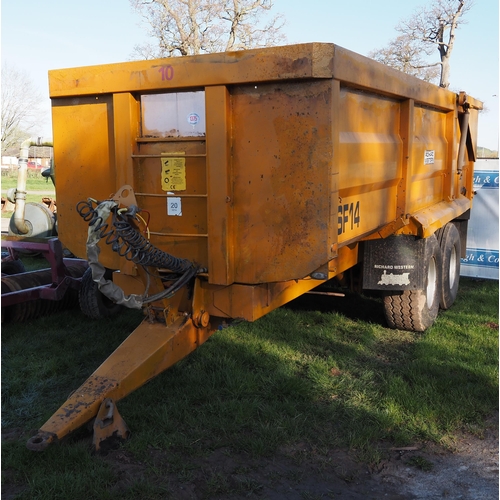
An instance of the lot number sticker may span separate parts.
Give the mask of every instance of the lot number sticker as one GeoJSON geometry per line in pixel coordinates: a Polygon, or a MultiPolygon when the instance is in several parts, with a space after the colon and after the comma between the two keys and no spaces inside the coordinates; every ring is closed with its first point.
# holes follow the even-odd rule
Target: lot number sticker
{"type": "Polygon", "coordinates": [[[179,197],[168,197],[167,200],[167,215],[170,216],[182,216],[182,207],[181,198],[179,197]]]}

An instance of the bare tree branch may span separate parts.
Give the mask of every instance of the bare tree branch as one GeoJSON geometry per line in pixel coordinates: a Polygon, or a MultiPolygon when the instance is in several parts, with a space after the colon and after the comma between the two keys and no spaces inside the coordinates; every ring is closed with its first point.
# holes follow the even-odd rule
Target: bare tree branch
{"type": "Polygon", "coordinates": [[[462,16],[473,7],[473,0],[433,0],[429,6],[420,8],[409,19],[401,21],[396,29],[400,34],[397,38],[391,41],[386,48],[376,50],[369,56],[390,66],[428,81],[438,81],[439,85],[445,88],[449,87],[450,69],[450,61],[456,36],[456,31],[459,26],[465,23],[462,16]],[[423,54],[430,56],[437,48],[439,55],[439,63],[426,63],[422,58],[423,54]]]}
{"type": "Polygon", "coordinates": [[[450,62],[455,40],[457,27],[467,22],[463,20],[463,15],[467,13],[474,4],[473,0],[434,0],[430,6],[422,8],[413,15],[409,20],[401,22],[396,29],[404,36],[416,43],[420,44],[422,51],[429,55],[437,49],[440,57],[441,69],[440,86],[447,88],[449,84],[450,70],[450,62]]]}
{"type": "Polygon", "coordinates": [[[155,42],[135,47],[134,55],[147,59],[179,55],[189,55],[274,45],[286,39],[281,31],[284,24],[282,16],[278,15],[272,17],[268,15],[273,6],[273,0],[130,0],[131,5],[143,18],[148,34],[155,42]]]}
{"type": "Polygon", "coordinates": [[[405,73],[415,76],[429,82],[437,82],[440,72],[441,63],[428,64],[423,61],[421,57],[421,48],[407,37],[400,36],[390,41],[387,47],[369,53],[369,57],[405,73]]]}
{"type": "Polygon", "coordinates": [[[231,0],[226,2],[225,8],[225,12],[221,17],[231,25],[228,39],[225,50],[236,50],[253,47],[264,46],[272,46],[284,40],[284,35],[280,34],[284,24],[282,15],[276,15],[265,25],[259,28],[259,18],[263,11],[270,11],[273,6],[272,0],[256,0],[252,1],[240,0],[231,0]]]}
{"type": "Polygon", "coordinates": [[[21,142],[32,134],[40,124],[42,118],[42,114],[40,108],[41,96],[30,79],[27,73],[19,70],[14,67],[4,63],[1,72],[2,83],[1,96],[2,100],[1,115],[1,144],[2,154],[6,153],[13,148],[17,151],[21,142]]]}

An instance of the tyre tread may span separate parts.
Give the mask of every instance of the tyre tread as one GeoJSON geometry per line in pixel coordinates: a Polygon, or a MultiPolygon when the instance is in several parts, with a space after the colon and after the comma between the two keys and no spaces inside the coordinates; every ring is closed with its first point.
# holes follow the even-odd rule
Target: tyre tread
{"type": "Polygon", "coordinates": [[[98,288],[98,284],[93,281],[91,268],[89,267],[85,272],[82,278],[80,291],[79,292],[79,303],[81,311],[88,317],[92,319],[103,319],[115,315],[122,309],[122,305],[115,304],[105,298],[98,288]],[[107,304],[103,303],[105,299],[109,303],[107,304]]]}
{"type": "MultiPolygon", "coordinates": [[[[388,294],[384,296],[384,311],[388,325],[392,328],[413,331],[424,331],[431,326],[436,318],[438,308],[430,312],[426,304],[426,290],[416,289],[418,290],[406,290],[388,294]]],[[[438,242],[432,235],[427,243],[430,254],[429,258],[435,257],[438,261],[437,266],[440,270],[440,255],[438,242]]],[[[438,298],[440,295],[441,280],[438,275],[438,298]]]]}

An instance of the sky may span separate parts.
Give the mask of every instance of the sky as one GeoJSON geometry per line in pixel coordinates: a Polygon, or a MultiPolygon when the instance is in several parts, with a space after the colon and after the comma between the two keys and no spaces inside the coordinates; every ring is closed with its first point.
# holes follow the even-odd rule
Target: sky
{"type": "MultiPolygon", "coordinates": [[[[46,138],[51,138],[50,101],[48,90],[48,70],[129,61],[135,46],[148,40],[139,15],[131,8],[129,0],[1,0],[1,61],[27,73],[41,93],[46,120],[37,133],[46,138]]],[[[430,0],[274,0],[274,12],[282,14],[286,21],[284,32],[288,43],[330,42],[364,55],[375,49],[383,47],[397,35],[395,28],[399,21],[409,18],[419,6],[429,5],[430,0]]],[[[478,146],[498,151],[499,141],[499,48],[498,27],[499,21],[498,0],[476,0],[472,9],[466,16],[467,23],[459,28],[451,61],[451,90],[464,92],[483,101],[486,109],[480,116],[478,146]]]]}

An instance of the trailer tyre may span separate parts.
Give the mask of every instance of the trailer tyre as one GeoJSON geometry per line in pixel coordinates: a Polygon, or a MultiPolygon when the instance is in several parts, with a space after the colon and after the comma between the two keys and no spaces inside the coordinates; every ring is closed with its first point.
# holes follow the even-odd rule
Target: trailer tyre
{"type": "Polygon", "coordinates": [[[443,228],[438,231],[437,236],[441,248],[442,260],[442,282],[440,303],[440,307],[445,310],[450,308],[453,304],[457,295],[459,286],[460,268],[460,263],[461,243],[460,234],[454,223],[448,223],[443,228]]]}
{"type": "Polygon", "coordinates": [[[433,324],[438,314],[441,294],[441,281],[442,260],[440,247],[437,238],[433,235],[426,240],[423,262],[425,279],[425,288],[415,290],[406,290],[384,296],[384,309],[387,322],[391,328],[413,331],[424,331],[433,324]]]}
{"type": "MultiPolygon", "coordinates": [[[[92,319],[101,319],[116,315],[123,309],[123,306],[115,303],[99,291],[97,283],[92,280],[92,269],[89,267],[82,276],[81,287],[79,293],[79,302],[81,311],[87,316],[92,319]]],[[[111,278],[111,271],[107,270],[105,276],[106,280],[111,278]]]]}
{"type": "Polygon", "coordinates": [[[7,260],[1,262],[1,271],[2,275],[10,275],[22,273],[27,272],[23,263],[19,258],[14,260],[7,260]]]}

